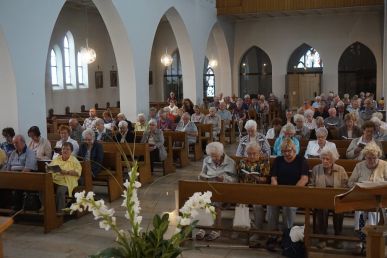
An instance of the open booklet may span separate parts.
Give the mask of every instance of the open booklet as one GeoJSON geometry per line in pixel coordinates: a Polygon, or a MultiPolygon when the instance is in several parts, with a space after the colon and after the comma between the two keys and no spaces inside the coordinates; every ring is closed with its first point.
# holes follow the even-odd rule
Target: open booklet
{"type": "Polygon", "coordinates": [[[358,183],[355,184],[361,188],[371,188],[383,186],[387,186],[387,181],[374,182],[370,181],[366,181],[358,183]]]}
{"type": "Polygon", "coordinates": [[[241,173],[242,172],[246,174],[256,175],[260,176],[262,174],[260,172],[254,171],[250,172],[244,169],[241,169],[241,173]]]}
{"type": "Polygon", "coordinates": [[[47,172],[58,173],[62,171],[62,170],[59,165],[48,165],[47,163],[46,170],[47,172]]]}

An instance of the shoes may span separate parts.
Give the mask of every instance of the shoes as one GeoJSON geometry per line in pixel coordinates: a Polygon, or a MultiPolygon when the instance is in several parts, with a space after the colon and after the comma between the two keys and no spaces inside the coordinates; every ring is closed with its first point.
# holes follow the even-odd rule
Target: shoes
{"type": "Polygon", "coordinates": [[[196,233],[195,237],[197,241],[198,240],[200,241],[204,239],[206,233],[205,230],[201,229],[198,229],[200,230],[196,233]]]}
{"type": "Polygon", "coordinates": [[[326,246],[326,241],[319,241],[318,245],[317,243],[317,248],[322,249],[324,249],[326,246]]]}
{"type": "Polygon", "coordinates": [[[275,252],[275,248],[277,244],[277,238],[273,237],[271,237],[267,240],[266,245],[266,249],[271,252],[275,252]]]}
{"type": "Polygon", "coordinates": [[[237,239],[238,239],[239,235],[239,233],[237,232],[233,232],[230,237],[230,238],[234,240],[237,239]]]}
{"type": "Polygon", "coordinates": [[[214,230],[212,231],[208,234],[205,235],[204,239],[208,241],[213,241],[219,238],[220,236],[220,232],[218,231],[214,231],[214,230]]]}

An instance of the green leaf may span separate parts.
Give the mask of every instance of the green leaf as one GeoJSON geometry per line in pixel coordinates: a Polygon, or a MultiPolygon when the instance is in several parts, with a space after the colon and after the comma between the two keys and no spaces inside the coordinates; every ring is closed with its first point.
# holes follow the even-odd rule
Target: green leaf
{"type": "Polygon", "coordinates": [[[91,255],[90,258],[125,258],[125,256],[124,252],[121,248],[113,247],[109,247],[111,248],[107,248],[98,253],[94,255],[91,255]]]}

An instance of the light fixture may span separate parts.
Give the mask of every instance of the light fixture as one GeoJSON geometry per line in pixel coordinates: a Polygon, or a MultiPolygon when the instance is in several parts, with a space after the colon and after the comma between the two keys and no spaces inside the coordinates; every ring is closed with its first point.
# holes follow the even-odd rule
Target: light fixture
{"type": "Polygon", "coordinates": [[[86,18],[86,47],[81,47],[80,51],[81,53],[83,62],[88,64],[93,63],[96,59],[96,54],[95,50],[89,47],[88,44],[88,17],[87,6],[85,6],[86,18]]]}
{"type": "Polygon", "coordinates": [[[161,56],[161,62],[165,67],[166,65],[166,67],[171,65],[173,61],[173,60],[172,56],[168,54],[167,50],[166,48],[166,52],[161,56]]]}
{"type": "Polygon", "coordinates": [[[211,59],[209,62],[209,66],[212,68],[216,68],[218,64],[218,61],[215,59],[211,59]]]}

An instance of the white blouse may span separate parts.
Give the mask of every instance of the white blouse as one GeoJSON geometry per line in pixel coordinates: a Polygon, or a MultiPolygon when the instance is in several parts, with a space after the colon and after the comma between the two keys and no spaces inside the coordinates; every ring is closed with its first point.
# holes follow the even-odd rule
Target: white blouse
{"type": "MultiPolygon", "coordinates": [[[[319,157],[321,152],[321,149],[319,145],[317,140],[313,140],[308,142],[308,145],[304,156],[305,158],[309,158],[309,156],[312,156],[319,157]]],[[[337,151],[335,143],[330,142],[326,141],[325,146],[322,148],[329,149],[334,149],[337,151]]]]}

